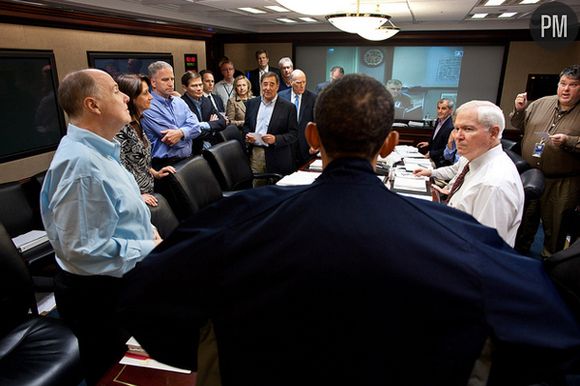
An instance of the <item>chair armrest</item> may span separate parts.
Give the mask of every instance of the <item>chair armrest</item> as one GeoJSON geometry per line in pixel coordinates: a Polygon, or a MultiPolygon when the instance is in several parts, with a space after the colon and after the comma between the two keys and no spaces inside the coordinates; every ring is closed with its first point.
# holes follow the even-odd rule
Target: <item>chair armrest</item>
{"type": "Polygon", "coordinates": [[[274,183],[278,181],[283,178],[283,175],[276,173],[256,173],[252,175],[254,179],[271,179],[275,182],[274,183]]]}

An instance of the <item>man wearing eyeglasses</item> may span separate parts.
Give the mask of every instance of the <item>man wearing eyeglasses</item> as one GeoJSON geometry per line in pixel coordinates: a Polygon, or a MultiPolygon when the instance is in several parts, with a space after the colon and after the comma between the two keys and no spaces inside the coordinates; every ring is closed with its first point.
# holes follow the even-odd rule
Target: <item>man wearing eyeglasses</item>
{"type": "Polygon", "coordinates": [[[556,95],[543,97],[529,104],[525,92],[518,94],[515,100],[515,108],[511,115],[511,124],[524,132],[522,143],[522,156],[532,166],[543,171],[545,178],[545,190],[539,201],[532,203],[524,215],[523,227],[516,247],[522,251],[529,250],[541,217],[544,233],[544,248],[543,255],[548,256],[563,249],[566,235],[561,226],[564,212],[573,210],[580,202],[580,108],[578,104],[580,97],[580,65],[575,64],[566,68],[561,72],[556,95]]]}

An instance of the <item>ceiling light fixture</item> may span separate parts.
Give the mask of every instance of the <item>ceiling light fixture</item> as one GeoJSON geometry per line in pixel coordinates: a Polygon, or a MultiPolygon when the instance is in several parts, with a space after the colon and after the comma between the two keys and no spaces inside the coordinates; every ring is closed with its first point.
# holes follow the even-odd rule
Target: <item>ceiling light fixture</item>
{"type": "Polygon", "coordinates": [[[286,18],[278,18],[275,20],[277,20],[284,23],[297,23],[297,21],[292,19],[286,18]]]}
{"type": "Polygon", "coordinates": [[[349,7],[353,0],[334,0],[330,2],[328,1],[300,0],[275,0],[280,4],[286,8],[298,13],[313,16],[321,16],[338,12],[343,11],[349,7]]]}
{"type": "MultiPolygon", "coordinates": [[[[368,32],[368,36],[383,36],[390,35],[394,31],[399,31],[390,20],[391,16],[380,12],[379,4],[377,3],[377,13],[360,13],[360,0],[356,0],[356,12],[352,13],[343,13],[333,14],[326,16],[327,20],[336,27],[348,33],[356,33],[363,37],[368,32]],[[389,22],[388,28],[381,30],[378,29],[387,23],[389,22]],[[375,31],[375,35],[371,33],[375,31]],[[387,34],[384,32],[390,32],[387,34]]],[[[383,40],[388,37],[383,38],[378,40],[383,40]]]]}
{"type": "Polygon", "coordinates": [[[500,18],[510,18],[516,15],[518,13],[516,12],[505,12],[501,14],[497,17],[500,18]]]}
{"type": "Polygon", "coordinates": [[[519,3],[523,5],[528,4],[535,4],[539,2],[539,0],[523,0],[519,3]]]}
{"type": "Polygon", "coordinates": [[[264,6],[264,8],[270,9],[270,10],[281,13],[285,13],[290,12],[289,10],[283,7],[274,5],[275,6],[264,6]]]}
{"type": "Polygon", "coordinates": [[[488,16],[488,13],[476,13],[474,14],[473,14],[471,18],[474,19],[482,19],[488,16]]]}
{"type": "Polygon", "coordinates": [[[299,17],[299,19],[305,22],[314,23],[318,22],[319,21],[315,19],[310,17],[299,17]]]}
{"type": "Polygon", "coordinates": [[[504,3],[506,1],[504,0],[488,0],[485,4],[484,6],[498,6],[504,3]]]}
{"type": "Polygon", "coordinates": [[[366,30],[358,32],[358,35],[368,40],[375,41],[379,41],[388,39],[392,37],[398,33],[401,30],[393,24],[389,19],[386,24],[377,28],[373,30],[366,30]]]}
{"type": "Polygon", "coordinates": [[[242,7],[237,9],[250,13],[255,14],[263,14],[268,13],[262,10],[250,7],[242,7]]]}

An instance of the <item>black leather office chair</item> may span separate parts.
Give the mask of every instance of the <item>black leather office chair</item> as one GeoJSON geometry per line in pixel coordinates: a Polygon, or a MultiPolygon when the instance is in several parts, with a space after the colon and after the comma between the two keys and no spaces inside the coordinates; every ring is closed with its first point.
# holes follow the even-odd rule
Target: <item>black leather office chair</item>
{"type": "Polygon", "coordinates": [[[219,138],[220,136],[221,142],[226,142],[230,140],[237,140],[243,145],[245,141],[244,141],[242,133],[238,127],[234,125],[228,125],[225,129],[219,132],[218,134],[219,138]]]}
{"type": "MultiPolygon", "coordinates": [[[[33,230],[43,230],[44,227],[41,220],[39,199],[42,181],[44,173],[21,181],[8,183],[0,185],[0,202],[4,203],[0,208],[0,221],[11,238],[18,236],[33,230]]],[[[21,253],[34,277],[35,284],[40,291],[52,291],[52,278],[55,272],[56,263],[54,257],[54,251],[51,244],[47,241],[21,253]]]]}
{"type": "Polygon", "coordinates": [[[211,167],[225,195],[231,192],[251,188],[254,179],[270,179],[274,182],[282,178],[282,175],[274,173],[267,173],[253,174],[249,162],[248,158],[239,142],[234,140],[232,140],[218,144],[204,151],[203,155],[211,167]]]}
{"type": "Polygon", "coordinates": [[[77,338],[61,321],[48,317],[38,317],[35,313],[29,314],[29,310],[36,310],[32,281],[25,264],[14,246],[6,229],[0,223],[0,307],[2,314],[0,321],[0,385],[7,386],[35,385],[44,386],[76,386],[82,381],[82,376],[77,338]]]}
{"type": "Polygon", "coordinates": [[[176,216],[180,221],[189,217],[197,212],[204,207],[222,198],[222,192],[218,182],[206,160],[200,156],[182,161],[175,165],[176,173],[169,175],[162,180],[163,182],[159,188],[159,192],[165,197],[176,216]]]}
{"type": "Polygon", "coordinates": [[[504,138],[502,138],[501,141],[502,148],[505,150],[509,150],[514,152],[515,153],[519,153],[519,147],[520,147],[518,142],[504,138]]]}
{"type": "Polygon", "coordinates": [[[521,156],[513,151],[508,149],[504,149],[504,151],[512,161],[515,165],[517,170],[521,174],[527,170],[529,170],[531,167],[521,156]]]}
{"type": "Polygon", "coordinates": [[[520,176],[524,190],[525,198],[525,203],[524,207],[527,207],[527,204],[532,200],[538,199],[542,196],[544,189],[544,174],[538,169],[532,168],[527,170],[520,174],[520,176]]]}
{"type": "Polygon", "coordinates": [[[178,220],[166,199],[159,193],[154,194],[158,201],[158,206],[155,207],[149,206],[148,207],[151,213],[151,220],[152,224],[156,227],[160,235],[163,239],[167,238],[171,233],[178,225],[178,220]]]}

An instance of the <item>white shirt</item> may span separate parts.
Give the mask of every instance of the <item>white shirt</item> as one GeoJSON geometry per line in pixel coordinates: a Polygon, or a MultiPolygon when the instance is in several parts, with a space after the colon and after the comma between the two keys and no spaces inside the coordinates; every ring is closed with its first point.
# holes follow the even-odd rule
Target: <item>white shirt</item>
{"type": "Polygon", "coordinates": [[[431,176],[441,180],[448,181],[448,185],[449,189],[452,187],[453,183],[462,170],[465,165],[469,162],[466,158],[460,157],[459,161],[454,164],[447,166],[438,168],[433,170],[431,176]]]}
{"type": "Polygon", "coordinates": [[[261,97],[261,102],[258,110],[255,131],[255,133],[262,135],[267,134],[268,129],[276,101],[278,97],[277,95],[273,100],[269,102],[262,98],[261,97]]]}
{"type": "Polygon", "coordinates": [[[481,223],[496,229],[498,233],[510,246],[514,246],[517,232],[523,214],[524,198],[524,192],[520,176],[514,164],[502,149],[501,143],[470,162],[470,170],[465,176],[464,182],[457,192],[452,196],[448,205],[470,214],[481,223]]]}
{"type": "Polygon", "coordinates": [[[220,80],[222,81],[217,82],[214,87],[214,94],[215,94],[221,98],[223,102],[223,106],[227,106],[227,102],[234,94],[234,82],[230,83],[232,84],[226,82],[225,80],[220,80]]]}

